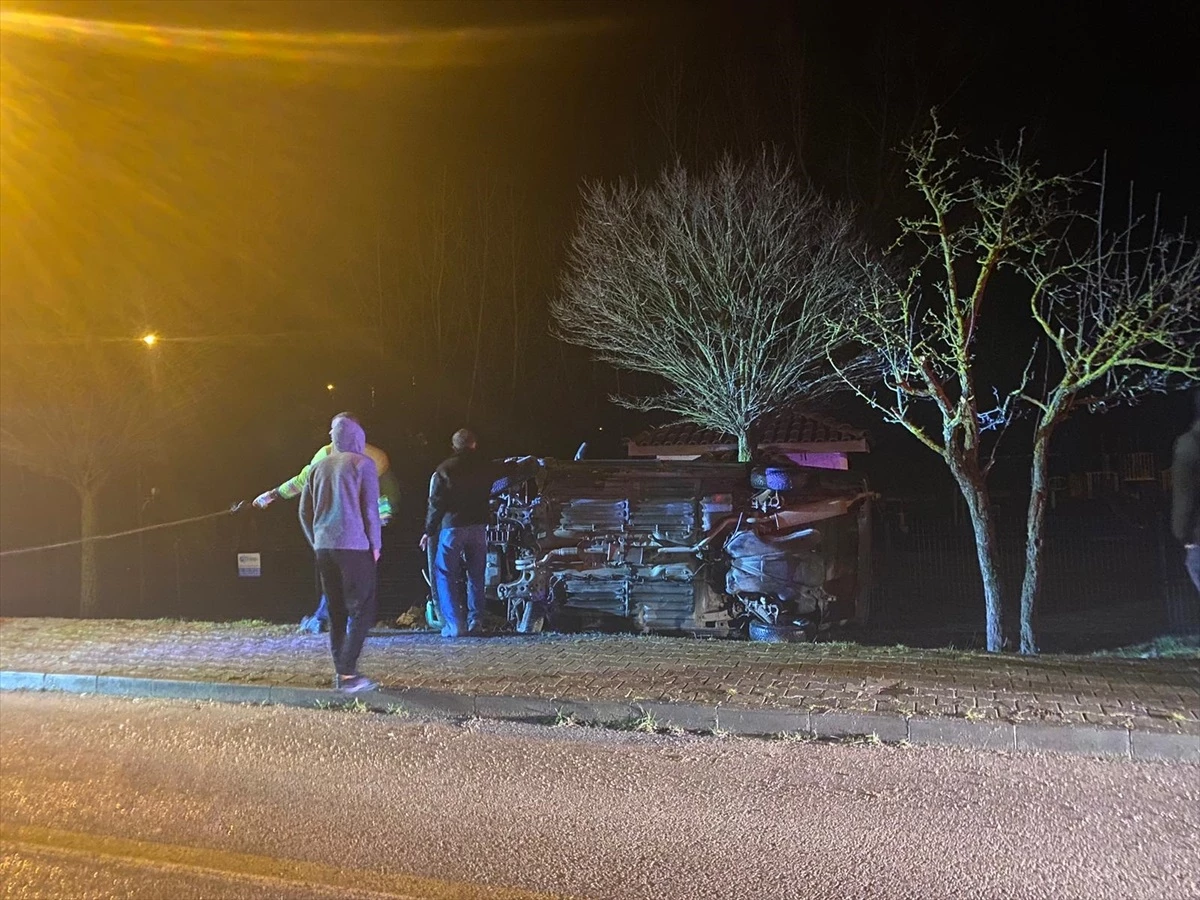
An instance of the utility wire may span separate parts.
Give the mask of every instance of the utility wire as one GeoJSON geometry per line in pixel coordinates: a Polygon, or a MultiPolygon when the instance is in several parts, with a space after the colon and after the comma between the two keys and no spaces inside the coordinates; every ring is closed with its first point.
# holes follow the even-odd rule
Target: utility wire
{"type": "Polygon", "coordinates": [[[146,526],[108,534],[92,536],[51,544],[0,551],[0,557],[5,557],[32,553],[81,545],[85,543],[106,540],[199,522],[235,513],[245,506],[244,502],[240,501],[220,511],[173,521],[146,526]]]}

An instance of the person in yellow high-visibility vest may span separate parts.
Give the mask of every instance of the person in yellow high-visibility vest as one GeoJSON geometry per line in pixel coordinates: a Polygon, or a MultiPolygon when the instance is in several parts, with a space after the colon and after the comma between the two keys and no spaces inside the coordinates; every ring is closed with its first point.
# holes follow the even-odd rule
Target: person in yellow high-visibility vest
{"type": "MultiPolygon", "coordinates": [[[[252,503],[256,508],[263,509],[276,500],[291,500],[299,497],[307,480],[312,466],[331,453],[333,449],[332,442],[320,448],[298,474],[279,485],[259,495],[252,503]]],[[[375,462],[380,481],[379,513],[384,525],[391,518],[393,507],[393,498],[398,498],[398,484],[394,475],[390,470],[390,462],[386,452],[368,443],[364,453],[375,462]]],[[[357,418],[351,413],[340,413],[333,419],[348,418],[356,422],[357,418]]]]}
{"type": "MultiPolygon", "coordinates": [[[[391,471],[389,458],[384,451],[368,443],[363,451],[376,465],[380,488],[378,508],[381,525],[387,525],[392,516],[394,507],[399,501],[399,483],[391,471]]],[[[329,443],[319,449],[301,471],[278,486],[262,493],[252,502],[255,508],[264,509],[277,500],[292,500],[300,496],[307,481],[312,467],[333,452],[333,444],[329,443]]],[[[317,633],[328,624],[328,612],[326,599],[322,593],[318,607],[313,615],[304,617],[301,623],[301,630],[317,633]]],[[[331,433],[334,424],[338,419],[347,418],[358,424],[358,418],[352,412],[341,412],[334,416],[331,422],[331,433]]]]}

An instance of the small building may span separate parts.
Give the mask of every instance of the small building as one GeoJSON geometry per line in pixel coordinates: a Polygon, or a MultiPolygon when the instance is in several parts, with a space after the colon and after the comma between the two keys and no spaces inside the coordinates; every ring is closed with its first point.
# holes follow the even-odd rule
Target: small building
{"type": "MultiPolygon", "coordinates": [[[[849,454],[870,452],[864,431],[822,416],[803,412],[796,406],[788,406],[762,417],[758,424],[757,452],[785,456],[797,465],[815,468],[845,470],[849,469],[849,454]]],[[[627,440],[628,457],[667,460],[695,460],[703,455],[737,451],[738,443],[736,437],[692,423],[680,423],[649,429],[627,440]]]]}

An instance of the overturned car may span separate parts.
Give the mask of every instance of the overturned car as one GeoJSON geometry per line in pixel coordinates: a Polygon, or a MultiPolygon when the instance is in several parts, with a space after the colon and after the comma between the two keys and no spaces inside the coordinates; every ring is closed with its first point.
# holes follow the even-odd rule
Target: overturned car
{"type": "Polygon", "coordinates": [[[489,604],[519,632],[618,627],[644,632],[724,635],[776,641],[811,638],[824,624],[862,618],[869,530],[870,496],[862,479],[843,471],[708,461],[545,461],[533,477],[498,484],[494,494],[486,579],[489,604]]]}

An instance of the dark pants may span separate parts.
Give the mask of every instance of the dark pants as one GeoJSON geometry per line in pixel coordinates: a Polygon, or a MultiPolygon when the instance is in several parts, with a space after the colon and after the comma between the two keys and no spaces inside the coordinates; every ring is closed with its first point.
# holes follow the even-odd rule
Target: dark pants
{"type": "Polygon", "coordinates": [[[457,528],[444,528],[440,531],[435,564],[435,585],[443,625],[442,636],[457,637],[470,630],[477,629],[482,623],[484,604],[484,585],[487,551],[487,532],[485,524],[457,528]]]}
{"type": "Polygon", "coordinates": [[[323,590],[328,604],[330,623],[330,646],[337,675],[356,675],[358,659],[370,627],[375,623],[377,609],[376,582],[376,565],[370,550],[338,550],[318,549],[315,553],[323,590]]]}

